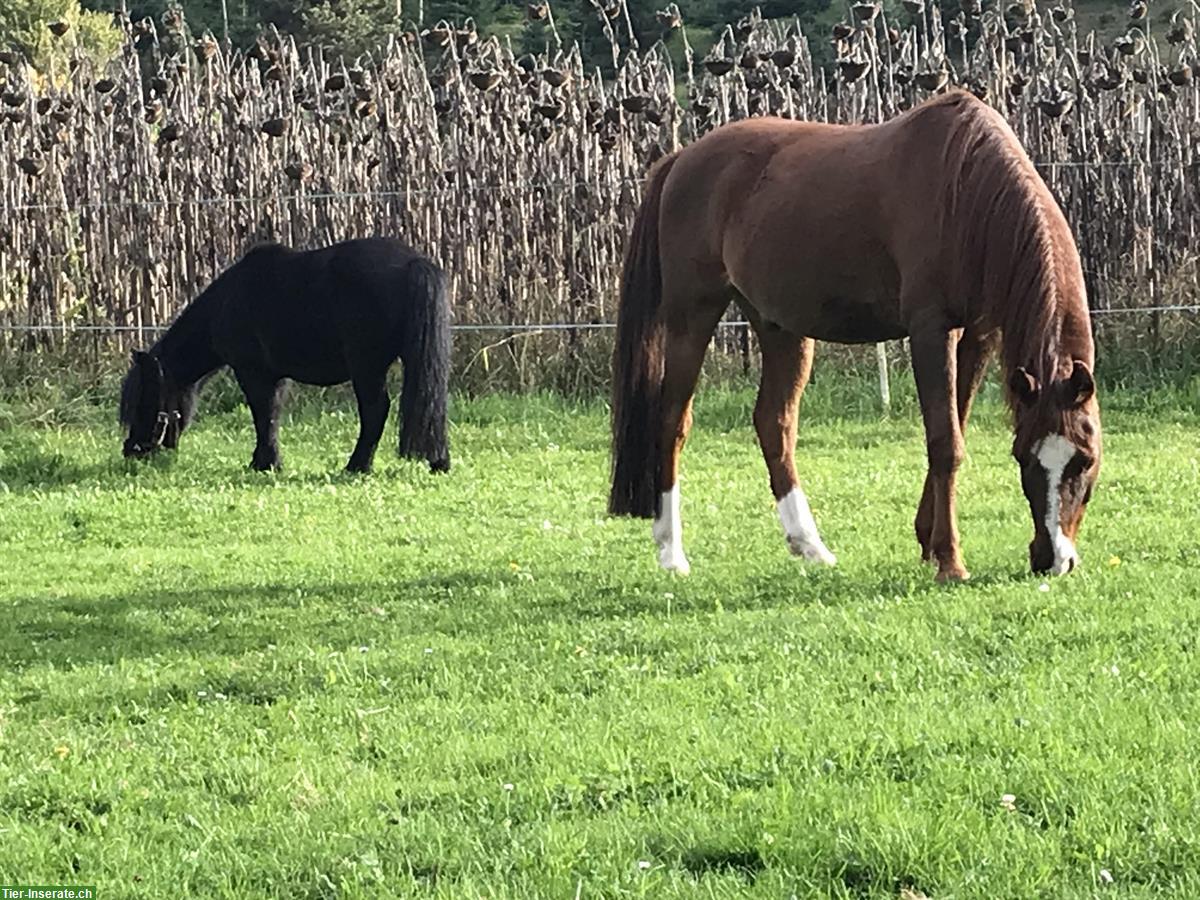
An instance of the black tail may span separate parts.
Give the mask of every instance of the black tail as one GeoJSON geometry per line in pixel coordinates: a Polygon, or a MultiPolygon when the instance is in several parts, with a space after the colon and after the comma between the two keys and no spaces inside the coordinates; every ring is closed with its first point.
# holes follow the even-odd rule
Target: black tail
{"type": "Polygon", "coordinates": [[[417,258],[407,265],[403,274],[406,301],[412,310],[401,349],[401,357],[404,371],[400,407],[402,419],[399,452],[404,457],[427,459],[432,471],[449,471],[450,463],[447,430],[447,414],[451,348],[449,311],[444,274],[438,266],[425,258],[417,258]]]}
{"type": "Polygon", "coordinates": [[[661,160],[650,172],[641,206],[637,213],[625,255],[613,363],[612,408],[612,482],[609,504],[609,513],[649,518],[657,514],[661,393],[664,374],[664,328],[657,317],[662,297],[661,267],[659,253],[659,219],[663,185],[676,157],[672,155],[661,160]]]}

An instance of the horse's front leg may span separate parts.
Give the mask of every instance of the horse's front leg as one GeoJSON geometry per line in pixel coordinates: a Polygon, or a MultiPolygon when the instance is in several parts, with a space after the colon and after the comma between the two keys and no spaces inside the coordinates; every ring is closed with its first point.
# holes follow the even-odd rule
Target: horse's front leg
{"type": "MultiPolygon", "coordinates": [[[[956,392],[957,412],[960,431],[964,436],[973,401],[990,361],[995,351],[999,334],[995,331],[983,333],[970,329],[963,331],[957,342],[956,359],[956,392]]],[[[914,523],[916,535],[921,548],[921,554],[924,561],[932,560],[931,540],[933,531],[934,511],[933,503],[934,495],[932,475],[927,474],[914,523]]]]}
{"type": "Polygon", "coordinates": [[[235,369],[235,376],[244,393],[253,417],[256,434],[256,444],[250,467],[259,471],[281,468],[281,460],[277,442],[279,409],[283,393],[284,381],[276,377],[244,369],[235,369]]]}
{"type": "Polygon", "coordinates": [[[929,554],[937,565],[937,581],[965,581],[969,576],[961,557],[955,507],[956,474],[965,454],[956,399],[956,340],[953,332],[938,322],[922,322],[910,327],[910,344],[915,378],[925,427],[928,465],[927,483],[932,487],[932,526],[927,546],[929,554]]]}

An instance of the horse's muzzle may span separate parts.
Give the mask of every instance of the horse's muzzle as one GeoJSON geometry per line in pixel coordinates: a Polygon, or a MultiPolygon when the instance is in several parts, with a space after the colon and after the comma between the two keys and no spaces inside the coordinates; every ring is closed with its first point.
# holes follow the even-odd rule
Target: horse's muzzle
{"type": "Polygon", "coordinates": [[[165,411],[160,411],[156,417],[153,433],[148,442],[135,441],[131,438],[126,440],[123,449],[123,453],[126,458],[133,457],[144,457],[162,448],[169,426],[174,422],[179,422],[179,413],[171,414],[165,411]]]}
{"type": "Polygon", "coordinates": [[[123,454],[125,458],[143,458],[160,449],[160,445],[130,441],[126,441],[123,447],[123,454]]]}
{"type": "Polygon", "coordinates": [[[1053,544],[1049,541],[1036,540],[1029,545],[1030,566],[1033,573],[1039,575],[1064,575],[1073,571],[1078,564],[1078,556],[1071,544],[1067,541],[1067,546],[1057,552],[1053,544]]]}

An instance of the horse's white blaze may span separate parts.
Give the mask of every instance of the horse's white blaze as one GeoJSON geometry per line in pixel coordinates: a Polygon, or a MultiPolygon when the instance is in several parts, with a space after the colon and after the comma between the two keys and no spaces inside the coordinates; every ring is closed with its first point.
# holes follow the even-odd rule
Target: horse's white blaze
{"type": "Polygon", "coordinates": [[[670,490],[662,493],[660,497],[660,511],[653,524],[652,533],[658,548],[659,564],[665,569],[687,575],[691,569],[683,550],[682,541],[682,529],[680,509],[680,492],[678,482],[670,490]]]}
{"type": "Polygon", "coordinates": [[[777,502],[777,506],[780,519],[790,551],[794,554],[811,561],[832,565],[836,564],[836,558],[826,547],[821,539],[813,516],[805,494],[799,486],[794,486],[792,490],[777,502]]]}
{"type": "Polygon", "coordinates": [[[1058,576],[1069,571],[1078,559],[1075,547],[1069,538],[1062,532],[1060,516],[1060,491],[1063,473],[1067,465],[1075,455],[1076,447],[1062,435],[1053,434],[1043,439],[1036,447],[1036,456],[1045,470],[1048,494],[1045,525],[1052,542],[1054,561],[1051,571],[1058,576]]]}

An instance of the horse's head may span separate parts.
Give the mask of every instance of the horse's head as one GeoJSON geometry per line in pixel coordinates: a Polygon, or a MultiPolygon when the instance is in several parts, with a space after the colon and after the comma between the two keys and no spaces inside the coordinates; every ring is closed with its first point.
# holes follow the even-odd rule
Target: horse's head
{"type": "Polygon", "coordinates": [[[1093,374],[1086,363],[1075,359],[1070,375],[1044,384],[1022,367],[1014,370],[1008,383],[1015,399],[1015,436],[1013,454],[1021,468],[1021,484],[1033,514],[1035,533],[1029,548],[1031,569],[1036,573],[1066,574],[1080,562],[1074,544],[1099,471],[1101,452],[1101,428],[1093,374]]]}
{"type": "Polygon", "coordinates": [[[127,433],[123,448],[124,457],[145,456],[163,447],[174,449],[185,423],[183,394],[165,371],[159,358],[143,351],[133,350],[132,365],[123,382],[120,403],[120,420],[127,433]]]}

